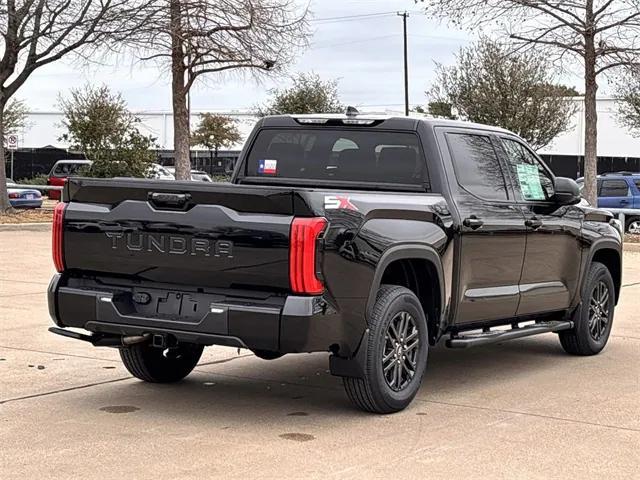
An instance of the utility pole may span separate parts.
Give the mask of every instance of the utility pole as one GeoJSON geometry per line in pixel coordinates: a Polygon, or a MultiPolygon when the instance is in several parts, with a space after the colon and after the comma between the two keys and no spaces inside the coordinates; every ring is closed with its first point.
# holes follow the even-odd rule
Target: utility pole
{"type": "Polygon", "coordinates": [[[397,15],[403,17],[403,26],[404,48],[404,78],[405,100],[405,115],[409,117],[409,92],[408,63],[408,50],[407,27],[407,18],[409,17],[409,13],[405,11],[406,12],[399,13],[398,11],[397,15]]]}

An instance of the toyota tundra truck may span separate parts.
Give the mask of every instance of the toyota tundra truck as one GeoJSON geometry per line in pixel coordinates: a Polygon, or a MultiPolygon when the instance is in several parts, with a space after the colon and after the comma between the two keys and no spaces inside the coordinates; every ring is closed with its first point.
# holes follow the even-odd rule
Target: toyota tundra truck
{"type": "Polygon", "coordinates": [[[191,373],[206,346],[219,345],[249,349],[260,359],[273,360],[290,353],[327,352],[331,374],[342,377],[347,395],[356,406],[369,412],[388,413],[406,408],[417,393],[426,369],[429,349],[441,342],[454,350],[553,332],[566,352],[575,355],[595,355],[606,346],[620,293],[622,250],[620,227],[609,212],[581,204],[576,182],[556,177],[520,137],[496,127],[434,119],[394,118],[360,115],[351,110],[348,115],[272,116],[258,121],[240,156],[229,184],[127,179],[69,178],[55,211],[53,226],[53,258],[57,271],[47,291],[53,333],[117,349],[131,375],[148,382],[177,382],[191,373]]]}

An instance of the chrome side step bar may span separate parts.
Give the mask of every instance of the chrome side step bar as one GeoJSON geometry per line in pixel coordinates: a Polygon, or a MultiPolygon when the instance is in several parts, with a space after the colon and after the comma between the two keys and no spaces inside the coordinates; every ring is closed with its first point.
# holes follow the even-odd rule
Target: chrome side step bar
{"type": "Polygon", "coordinates": [[[489,330],[478,333],[471,333],[464,335],[451,336],[446,342],[447,348],[455,348],[459,349],[491,344],[508,340],[526,337],[545,333],[556,332],[573,328],[573,322],[569,321],[547,321],[528,325],[521,327],[515,326],[508,330],[489,330]]]}

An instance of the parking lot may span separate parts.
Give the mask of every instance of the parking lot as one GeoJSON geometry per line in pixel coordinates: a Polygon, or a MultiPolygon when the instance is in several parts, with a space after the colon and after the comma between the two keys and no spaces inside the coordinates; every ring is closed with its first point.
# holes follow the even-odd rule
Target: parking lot
{"type": "Polygon", "coordinates": [[[0,478],[13,478],[319,478],[638,478],[640,443],[640,253],[626,252],[622,295],[608,347],[597,357],[570,357],[563,352],[556,335],[550,334],[477,349],[454,351],[439,347],[430,351],[428,372],[417,399],[406,411],[385,417],[362,413],[349,404],[339,379],[329,375],[327,354],[291,355],[271,362],[258,359],[249,352],[219,347],[208,348],[197,370],[182,383],[171,385],[151,385],[132,379],[120,362],[117,349],[99,348],[50,334],[45,292],[53,269],[50,257],[50,232],[0,231],[0,440],[0,478]]]}

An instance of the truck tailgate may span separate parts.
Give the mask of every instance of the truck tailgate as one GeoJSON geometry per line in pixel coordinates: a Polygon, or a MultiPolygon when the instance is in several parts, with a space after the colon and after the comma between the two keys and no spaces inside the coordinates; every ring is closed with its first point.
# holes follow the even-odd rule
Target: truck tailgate
{"type": "Polygon", "coordinates": [[[294,213],[294,192],[289,188],[245,187],[227,184],[200,184],[193,182],[168,182],[144,180],[74,178],[69,181],[65,195],[69,202],[64,217],[64,252],[67,269],[102,274],[131,277],[158,282],[226,288],[263,288],[273,290],[289,290],[288,258],[290,227],[294,213]]]}

